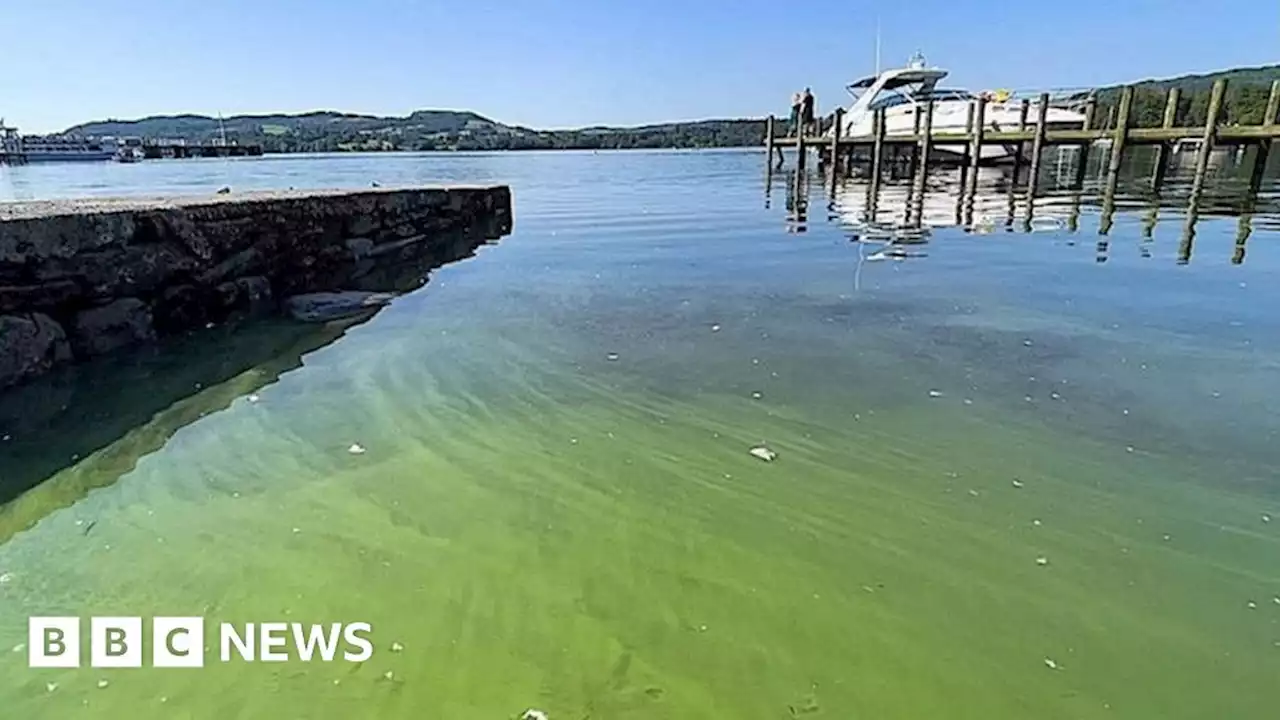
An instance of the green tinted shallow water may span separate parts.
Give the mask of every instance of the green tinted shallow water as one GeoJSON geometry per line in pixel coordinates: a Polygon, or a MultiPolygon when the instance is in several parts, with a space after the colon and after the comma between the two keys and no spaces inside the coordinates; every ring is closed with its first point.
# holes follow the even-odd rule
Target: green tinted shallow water
{"type": "Polygon", "coordinates": [[[85,371],[5,399],[3,482],[35,486],[0,509],[0,707],[5,718],[508,718],[532,706],[559,718],[953,717],[958,718],[1273,718],[1280,670],[1280,506],[1276,291],[1268,281],[1280,260],[1265,218],[1256,225],[1245,264],[1231,265],[1236,219],[1202,218],[1191,264],[1175,264],[1181,222],[1174,215],[1142,244],[1140,215],[1121,214],[1102,264],[1086,209],[1081,232],[976,235],[938,229],[922,259],[875,264],[837,223],[813,222],[804,234],[787,233],[783,208],[763,209],[758,154],[702,153],[300,159],[142,165],[139,190],[200,182],[201,174],[236,173],[234,185],[508,179],[516,190],[516,233],[470,260],[436,271],[431,282],[366,323],[344,329],[267,326],[85,371]],[[30,670],[25,661],[27,615],[202,615],[213,621],[371,621],[376,652],[368,663],[211,664],[202,670],[30,670]],[[780,454],[769,464],[746,453],[762,441],[780,454]]]}

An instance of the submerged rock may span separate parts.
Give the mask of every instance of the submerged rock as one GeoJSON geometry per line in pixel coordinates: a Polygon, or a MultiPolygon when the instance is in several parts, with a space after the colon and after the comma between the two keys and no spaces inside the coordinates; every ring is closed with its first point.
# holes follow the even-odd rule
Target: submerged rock
{"type": "Polygon", "coordinates": [[[325,292],[296,295],[285,300],[285,309],[291,317],[306,322],[325,322],[349,317],[373,311],[387,304],[397,296],[392,293],[385,293],[355,291],[325,292]]]}
{"type": "Polygon", "coordinates": [[[0,340],[4,341],[0,349],[0,387],[4,387],[46,372],[57,364],[71,360],[72,354],[68,339],[62,327],[48,316],[38,313],[23,316],[0,316],[0,340]]]}

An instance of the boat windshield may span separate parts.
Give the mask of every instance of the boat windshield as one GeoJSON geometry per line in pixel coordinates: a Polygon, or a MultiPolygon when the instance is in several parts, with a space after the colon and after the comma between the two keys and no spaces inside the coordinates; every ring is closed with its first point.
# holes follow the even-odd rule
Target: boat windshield
{"type": "Polygon", "coordinates": [[[917,85],[913,87],[904,87],[897,90],[884,92],[869,105],[868,109],[874,111],[882,110],[906,104],[921,103],[931,100],[936,102],[949,101],[967,101],[973,99],[973,94],[967,91],[956,89],[933,89],[917,85]]]}
{"type": "Polygon", "coordinates": [[[968,100],[973,99],[973,94],[963,90],[953,89],[936,89],[916,95],[916,99],[920,101],[929,100],[939,101],[956,100],[968,100]]]}
{"type": "Polygon", "coordinates": [[[869,109],[875,111],[886,109],[900,105],[907,104],[912,102],[912,98],[904,94],[896,92],[892,92],[884,95],[878,98],[869,105],[869,109]]]}

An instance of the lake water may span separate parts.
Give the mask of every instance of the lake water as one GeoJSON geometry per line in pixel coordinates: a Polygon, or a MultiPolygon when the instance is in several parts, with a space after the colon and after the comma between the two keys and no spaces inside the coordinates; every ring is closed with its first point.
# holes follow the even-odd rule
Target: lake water
{"type": "MultiPolygon", "coordinates": [[[[1185,177],[1174,172],[1162,199],[1145,190],[1146,160],[1136,155],[1106,237],[1091,169],[1085,195],[1055,189],[1037,204],[1034,232],[1006,232],[1007,177],[983,173],[971,231],[949,226],[956,201],[940,172],[924,207],[929,231],[905,258],[881,259],[889,229],[862,225],[866,183],[852,178],[834,189],[779,173],[766,182],[762,152],[359,155],[0,168],[0,198],[209,192],[217,188],[348,187],[453,181],[510,183],[515,197],[515,231],[359,325],[311,327],[278,321],[210,331],[57,374],[0,398],[0,716],[18,718],[513,718],[532,706],[555,720],[594,718],[1274,718],[1280,695],[1280,393],[1280,232],[1273,181],[1256,203],[1238,195],[1249,168],[1224,158],[1191,244],[1185,239],[1185,177]],[[216,638],[204,670],[27,669],[28,615],[204,616],[211,622],[371,622],[376,653],[367,663],[218,663],[216,638]],[[748,454],[759,443],[778,453],[771,463],[748,454]]],[[[877,209],[883,226],[897,222],[907,186],[889,181],[877,209]]]]}

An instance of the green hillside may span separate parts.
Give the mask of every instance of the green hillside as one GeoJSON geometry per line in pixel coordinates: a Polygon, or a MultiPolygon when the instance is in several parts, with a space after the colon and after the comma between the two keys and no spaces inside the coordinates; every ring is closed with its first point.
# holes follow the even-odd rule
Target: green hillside
{"type": "Polygon", "coordinates": [[[69,134],[131,136],[183,139],[190,143],[207,143],[226,135],[228,141],[244,144],[261,144],[267,152],[298,152],[422,150],[561,149],[591,149],[737,146],[759,144],[764,136],[763,120],[716,120],[623,128],[597,127],[572,130],[540,131],[500,123],[468,111],[422,110],[403,117],[386,117],[318,111],[299,115],[240,115],[222,119],[196,115],[158,116],[132,121],[112,120],[82,124],[66,130],[69,134]]]}
{"type": "MultiPolygon", "coordinates": [[[[1271,83],[1280,78],[1280,65],[1244,68],[1213,73],[1181,76],[1172,78],[1144,80],[1136,83],[1132,122],[1140,127],[1159,126],[1162,122],[1168,91],[1174,87],[1180,88],[1181,96],[1175,125],[1187,126],[1203,124],[1206,118],[1209,98],[1213,84],[1220,78],[1227,78],[1228,88],[1224,101],[1223,121],[1230,124],[1254,125],[1262,122],[1269,96],[1271,83]]],[[[1113,86],[1099,91],[1099,122],[1104,124],[1119,100],[1121,86],[1113,86]]]]}

